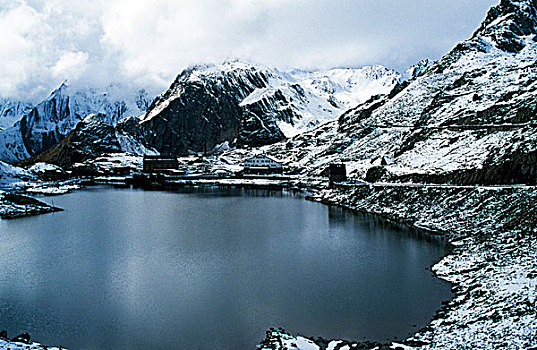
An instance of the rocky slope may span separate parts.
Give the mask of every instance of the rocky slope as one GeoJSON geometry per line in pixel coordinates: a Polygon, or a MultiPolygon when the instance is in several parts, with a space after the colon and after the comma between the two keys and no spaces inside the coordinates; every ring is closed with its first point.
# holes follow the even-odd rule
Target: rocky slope
{"type": "Polygon", "coordinates": [[[273,143],[311,128],[327,120],[334,120],[348,107],[368,98],[374,94],[388,91],[399,82],[400,76],[395,72],[379,66],[343,70],[339,69],[323,72],[309,72],[297,71],[285,73],[272,69],[237,61],[216,65],[194,66],[182,72],[167,91],[155,99],[142,121],[140,128],[150,144],[162,153],[184,154],[190,151],[207,151],[226,141],[241,146],[259,146],[273,143]]]}
{"type": "Polygon", "coordinates": [[[16,162],[38,154],[57,144],[87,115],[93,113],[99,113],[105,115],[111,124],[116,124],[120,119],[133,115],[140,115],[144,113],[150,101],[144,89],[136,92],[125,92],[124,87],[112,84],[105,89],[97,89],[91,88],[79,90],[73,88],[64,82],[60,87],[51,93],[49,97],[29,110],[26,106],[20,119],[12,126],[0,131],[0,160],[12,162],[16,162]]]}
{"type": "Polygon", "coordinates": [[[376,155],[370,146],[382,149],[382,153],[375,156],[391,158],[391,162],[370,180],[391,179],[422,181],[466,183],[536,183],[537,146],[536,87],[537,66],[534,61],[537,55],[535,16],[535,3],[530,1],[503,1],[500,5],[492,9],[478,31],[468,40],[460,44],[400,92],[376,101],[371,101],[343,115],[339,122],[339,130],[349,137],[362,133],[368,134],[349,147],[360,153],[354,160],[361,162],[376,155]]]}

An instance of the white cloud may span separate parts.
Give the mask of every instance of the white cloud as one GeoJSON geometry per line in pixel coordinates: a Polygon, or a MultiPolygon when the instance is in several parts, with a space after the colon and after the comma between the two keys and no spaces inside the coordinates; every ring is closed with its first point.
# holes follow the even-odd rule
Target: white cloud
{"type": "Polygon", "coordinates": [[[284,69],[293,67],[304,68],[343,66],[355,66],[377,63],[400,69],[425,57],[437,58],[451,48],[455,43],[468,37],[484,17],[487,9],[497,0],[472,1],[468,0],[436,1],[426,0],[337,0],[160,0],[150,1],[114,0],[0,0],[0,96],[39,99],[66,79],[97,86],[117,81],[163,89],[186,65],[208,62],[220,62],[227,58],[243,58],[284,69]]]}
{"type": "Polygon", "coordinates": [[[39,25],[38,15],[32,7],[22,5],[5,12],[0,12],[0,33],[2,33],[2,42],[0,46],[0,89],[5,94],[15,94],[20,84],[32,78],[32,74],[35,66],[38,62],[36,55],[32,53],[38,49],[31,35],[39,25]]]}
{"type": "Polygon", "coordinates": [[[73,81],[80,77],[88,68],[88,60],[89,56],[87,52],[79,52],[70,51],[62,54],[59,59],[56,63],[52,68],[52,73],[57,77],[66,79],[70,81],[73,81]]]}

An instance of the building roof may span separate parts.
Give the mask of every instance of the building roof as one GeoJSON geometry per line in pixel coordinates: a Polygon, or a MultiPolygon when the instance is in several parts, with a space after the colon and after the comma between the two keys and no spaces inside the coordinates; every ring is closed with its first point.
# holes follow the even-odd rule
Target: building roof
{"type": "Polygon", "coordinates": [[[177,157],[169,155],[144,155],[143,159],[146,160],[177,160],[177,157]]]}
{"type": "Polygon", "coordinates": [[[252,157],[247,159],[246,161],[251,161],[249,160],[265,158],[277,163],[283,163],[283,162],[272,157],[267,155],[262,154],[258,154],[252,157]]]}

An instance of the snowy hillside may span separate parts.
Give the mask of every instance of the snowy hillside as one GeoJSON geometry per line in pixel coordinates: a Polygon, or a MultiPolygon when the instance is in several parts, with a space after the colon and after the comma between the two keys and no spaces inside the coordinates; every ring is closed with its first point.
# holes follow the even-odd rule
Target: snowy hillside
{"type": "Polygon", "coordinates": [[[0,132],[0,159],[5,161],[16,162],[42,152],[58,143],[87,115],[93,113],[100,113],[106,116],[110,123],[115,124],[122,118],[132,115],[140,115],[144,113],[151,100],[145,90],[127,89],[114,83],[103,89],[87,88],[79,90],[64,82],[60,87],[51,93],[49,97],[29,110],[24,110],[24,116],[12,126],[0,132]]]}
{"type": "Polygon", "coordinates": [[[35,178],[35,176],[30,172],[21,168],[8,164],[4,162],[0,161],[0,187],[7,187],[11,186],[15,183],[25,181],[35,178]]]}
{"type": "Polygon", "coordinates": [[[266,88],[258,88],[242,101],[240,105],[247,109],[249,106],[259,102],[265,107],[264,111],[275,118],[280,129],[287,138],[308,130],[324,122],[332,120],[349,108],[364,102],[372,96],[379,94],[387,94],[400,80],[400,75],[396,72],[379,65],[355,69],[351,68],[322,71],[293,71],[286,73],[273,71],[273,77],[266,88]],[[283,111],[288,111],[287,118],[277,115],[283,111]]]}
{"type": "Polygon", "coordinates": [[[293,71],[289,74],[304,87],[313,90],[318,95],[334,103],[339,107],[343,109],[348,109],[366,101],[371,97],[375,95],[388,93],[396,84],[400,83],[401,78],[400,74],[395,71],[379,65],[358,68],[342,68],[323,71],[303,72],[305,71],[293,71]]]}

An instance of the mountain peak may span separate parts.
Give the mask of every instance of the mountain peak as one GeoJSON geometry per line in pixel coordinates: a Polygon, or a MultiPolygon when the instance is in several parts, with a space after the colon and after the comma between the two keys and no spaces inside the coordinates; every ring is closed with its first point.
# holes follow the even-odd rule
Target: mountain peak
{"type": "Polygon", "coordinates": [[[537,0],[501,0],[500,4],[491,8],[487,14],[479,29],[475,32],[472,38],[485,37],[492,39],[496,46],[500,49],[512,53],[516,53],[522,50],[525,46],[525,37],[531,36],[533,40],[537,34],[537,0]]]}
{"type": "Polygon", "coordinates": [[[45,101],[50,101],[56,99],[60,99],[64,97],[67,97],[72,89],[70,83],[66,80],[64,80],[57,88],[53,90],[45,100],[40,103],[42,103],[45,101]]]}

